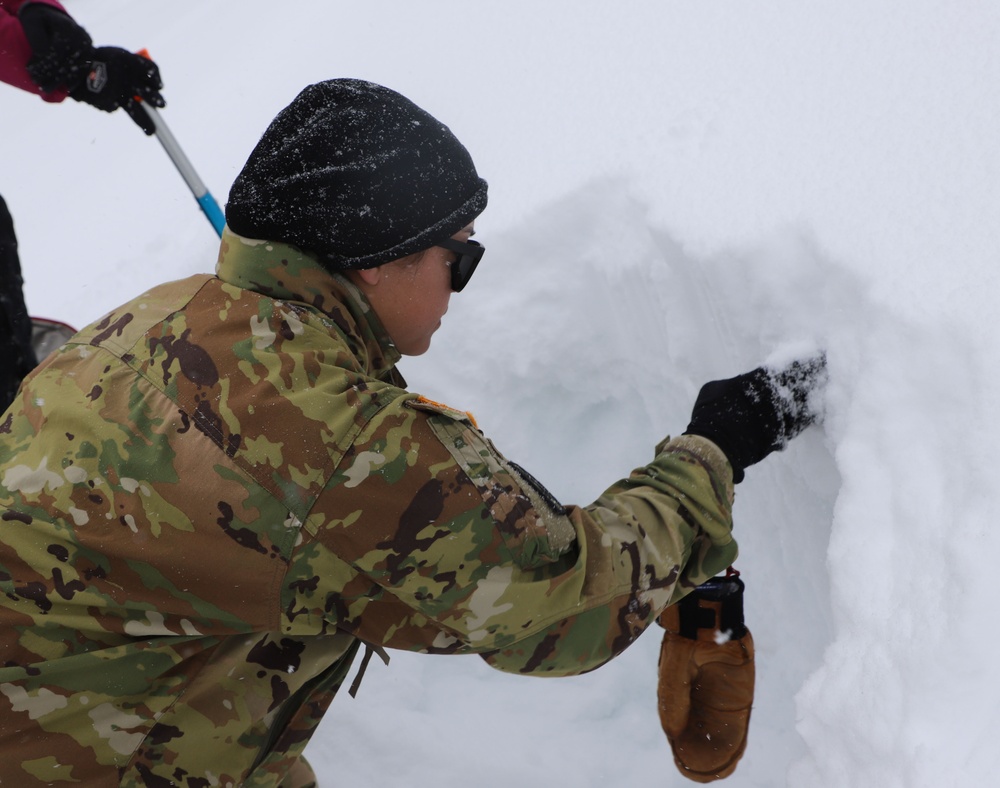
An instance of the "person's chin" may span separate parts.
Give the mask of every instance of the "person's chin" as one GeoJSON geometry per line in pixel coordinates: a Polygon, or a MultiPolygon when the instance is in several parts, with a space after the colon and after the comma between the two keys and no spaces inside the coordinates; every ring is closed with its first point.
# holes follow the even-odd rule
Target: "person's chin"
{"type": "Polygon", "coordinates": [[[431,344],[431,340],[429,337],[427,340],[419,344],[415,343],[409,346],[405,349],[400,349],[400,353],[405,356],[419,356],[425,354],[429,349],[431,344]]]}

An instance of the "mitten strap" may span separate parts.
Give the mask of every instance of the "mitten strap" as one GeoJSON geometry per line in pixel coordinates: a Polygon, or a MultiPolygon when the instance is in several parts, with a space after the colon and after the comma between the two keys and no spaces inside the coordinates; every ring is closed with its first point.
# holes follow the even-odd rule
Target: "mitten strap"
{"type": "Polygon", "coordinates": [[[746,632],[743,610],[743,600],[744,584],[737,576],[711,578],[674,605],[666,609],[660,619],[660,624],[666,629],[693,640],[716,641],[720,632],[732,639],[742,638],[746,632]]]}

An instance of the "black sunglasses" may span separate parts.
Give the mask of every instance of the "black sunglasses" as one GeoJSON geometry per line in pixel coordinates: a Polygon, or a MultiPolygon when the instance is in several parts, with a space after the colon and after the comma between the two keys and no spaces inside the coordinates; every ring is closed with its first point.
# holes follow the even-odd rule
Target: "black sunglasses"
{"type": "Polygon", "coordinates": [[[484,247],[478,242],[471,240],[464,242],[449,238],[436,245],[458,254],[458,259],[453,262],[449,263],[451,270],[451,287],[454,292],[461,292],[471,278],[485,251],[484,247]]]}

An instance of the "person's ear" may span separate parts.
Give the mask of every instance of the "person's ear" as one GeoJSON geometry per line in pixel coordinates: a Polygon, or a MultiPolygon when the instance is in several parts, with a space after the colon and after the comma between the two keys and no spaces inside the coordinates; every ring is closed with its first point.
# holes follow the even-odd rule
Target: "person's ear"
{"type": "Polygon", "coordinates": [[[346,273],[349,279],[356,285],[364,290],[375,287],[379,282],[383,275],[381,270],[382,266],[378,266],[373,268],[348,270],[346,273]]]}

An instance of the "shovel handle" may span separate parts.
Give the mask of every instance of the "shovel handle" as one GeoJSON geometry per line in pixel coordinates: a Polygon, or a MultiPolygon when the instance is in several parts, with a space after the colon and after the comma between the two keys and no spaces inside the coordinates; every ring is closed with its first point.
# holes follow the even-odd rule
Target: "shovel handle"
{"type": "MultiPolygon", "coordinates": [[[[187,184],[201,209],[217,233],[221,238],[225,223],[225,217],[220,207],[203,182],[167,125],[155,108],[140,100],[140,104],[152,121],[156,130],[156,136],[187,184]]],[[[144,49],[137,53],[149,59],[149,52],[144,49]]]]}

